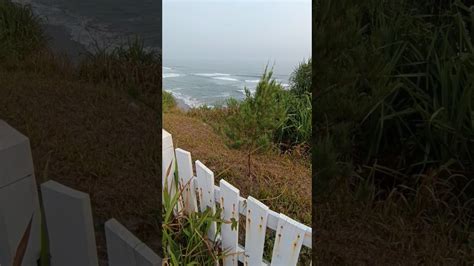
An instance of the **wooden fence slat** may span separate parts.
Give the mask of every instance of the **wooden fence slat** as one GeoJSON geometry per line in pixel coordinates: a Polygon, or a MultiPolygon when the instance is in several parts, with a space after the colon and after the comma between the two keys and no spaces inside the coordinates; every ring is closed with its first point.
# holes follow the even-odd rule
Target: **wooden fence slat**
{"type": "MultiPolygon", "coordinates": [[[[267,227],[271,229],[272,230],[276,231],[279,219],[279,213],[276,212],[271,210],[268,210],[268,212],[267,227]]],[[[304,239],[303,244],[305,247],[312,248],[312,228],[303,224],[301,224],[305,229],[305,235],[304,239]]],[[[247,210],[246,203],[246,199],[242,197],[240,197],[239,204],[239,210],[240,214],[245,215],[247,210]]],[[[216,201],[218,201],[220,197],[220,188],[217,186],[215,186],[215,197],[216,201]]]]}
{"type": "MultiPolygon", "coordinates": [[[[203,212],[209,207],[214,215],[216,210],[214,194],[214,176],[213,172],[209,169],[202,163],[199,160],[195,162],[196,169],[197,183],[198,187],[197,187],[199,198],[200,204],[200,211],[203,212]]],[[[208,237],[212,240],[216,239],[216,224],[217,223],[213,222],[208,232],[208,237]]]]}
{"type": "MultiPolygon", "coordinates": [[[[222,248],[231,252],[231,250],[237,250],[235,257],[246,265],[271,265],[267,261],[263,260],[263,253],[265,242],[265,238],[266,228],[276,231],[277,236],[280,233],[279,242],[274,245],[272,265],[296,265],[302,245],[312,249],[312,228],[293,220],[285,215],[272,211],[265,205],[251,196],[247,199],[239,196],[239,190],[224,180],[220,180],[219,186],[214,185],[214,173],[199,161],[196,161],[196,176],[192,177],[192,163],[190,153],[180,149],[176,149],[176,157],[178,165],[178,172],[182,172],[187,173],[179,179],[181,184],[187,182],[196,188],[198,196],[199,204],[198,208],[202,213],[209,207],[215,214],[216,202],[220,202],[221,207],[223,207],[221,218],[228,221],[231,218],[228,204],[232,201],[234,206],[238,206],[238,212],[246,217],[246,225],[245,248],[239,245],[234,235],[238,235],[238,230],[233,231],[230,224],[223,224],[221,228],[221,235],[216,236],[216,224],[213,223],[208,233],[208,238],[222,241],[222,248]],[[297,238],[290,241],[292,236],[297,238]],[[185,167],[179,168],[182,163],[185,167]]],[[[230,260],[235,256],[230,256],[224,259],[224,265],[235,265],[236,261],[230,260]]],[[[240,214],[237,214],[237,221],[240,214]]]]}
{"type": "Polygon", "coordinates": [[[114,219],[110,219],[104,224],[105,230],[106,240],[108,260],[108,266],[123,266],[128,265],[135,266],[136,262],[134,248],[137,245],[142,242],[132,234],[124,227],[114,219]]]}
{"type": "Polygon", "coordinates": [[[108,266],[156,266],[161,265],[161,258],[152,251],[141,241],[116,220],[114,219],[110,219],[105,224],[106,242],[107,246],[108,262],[108,266]]]}
{"type": "Polygon", "coordinates": [[[233,186],[223,179],[220,179],[220,200],[221,208],[223,209],[222,214],[222,219],[225,221],[233,221],[236,223],[236,227],[232,229],[232,224],[224,224],[221,226],[222,240],[222,247],[224,251],[228,252],[229,255],[224,258],[224,266],[234,266],[238,265],[238,256],[237,252],[238,248],[238,232],[239,210],[239,190],[233,186]]]}
{"type": "Polygon", "coordinates": [[[296,265],[298,260],[300,251],[302,246],[305,233],[305,228],[299,223],[288,217],[283,214],[280,214],[280,218],[278,223],[278,227],[276,233],[276,237],[274,245],[273,250],[271,265],[277,266],[282,265],[296,265]]]}
{"type": "Polygon", "coordinates": [[[40,253],[40,212],[39,203],[29,139],[2,120],[0,120],[0,265],[12,265],[13,259],[20,241],[30,227],[27,247],[23,261],[23,265],[35,265],[40,253]]]}
{"type": "Polygon", "coordinates": [[[85,193],[77,191],[53,181],[49,181],[42,184],[41,187],[45,217],[49,239],[51,259],[51,265],[88,266],[97,266],[98,262],[92,215],[89,196],[85,193]]]}
{"type": "Polygon", "coordinates": [[[162,261],[160,257],[155,253],[144,243],[140,243],[139,245],[135,247],[135,251],[137,262],[136,266],[158,266],[162,265],[162,261]]]}
{"type": "MultiPolygon", "coordinates": [[[[171,134],[164,130],[162,130],[162,185],[163,191],[166,187],[171,199],[176,194],[177,190],[177,185],[175,181],[175,174],[174,176],[176,166],[175,155],[172,138],[171,134]]],[[[181,209],[182,202],[178,202],[177,206],[175,206],[175,213],[181,209]]],[[[164,196],[163,192],[161,196],[164,196]]]]}
{"type": "Polygon", "coordinates": [[[245,265],[261,265],[262,263],[266,229],[267,225],[267,221],[269,208],[261,202],[250,196],[249,196],[247,200],[246,226],[245,247],[245,265]]]}
{"type": "Polygon", "coordinates": [[[175,151],[179,178],[180,188],[183,192],[182,198],[183,200],[184,210],[189,214],[198,211],[197,207],[196,192],[193,180],[194,179],[191,154],[187,151],[177,148],[175,151]]]}

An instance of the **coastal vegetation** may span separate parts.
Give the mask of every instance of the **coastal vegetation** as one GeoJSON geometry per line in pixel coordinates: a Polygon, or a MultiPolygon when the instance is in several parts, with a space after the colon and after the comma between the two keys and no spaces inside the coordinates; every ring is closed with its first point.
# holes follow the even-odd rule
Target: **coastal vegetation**
{"type": "Polygon", "coordinates": [[[474,167],[473,163],[474,139],[474,15],[471,1],[338,1],[317,1],[314,8],[313,26],[315,37],[314,95],[316,144],[313,149],[314,163],[314,203],[318,236],[314,252],[319,261],[337,264],[451,264],[471,264],[474,260],[473,229],[474,167]]]}
{"type": "MultiPolygon", "coordinates": [[[[52,180],[89,194],[93,212],[100,265],[107,265],[105,239],[103,222],[113,217],[117,219],[154,250],[162,250],[159,238],[162,229],[157,223],[156,212],[161,203],[160,180],[155,178],[161,174],[160,128],[161,110],[154,99],[160,99],[161,83],[151,85],[151,81],[156,81],[161,75],[161,57],[143,48],[141,41],[131,40],[131,46],[126,43],[120,48],[105,51],[101,54],[84,55],[75,65],[69,57],[51,51],[48,45],[49,36],[43,31],[44,18],[36,17],[29,6],[18,5],[6,0],[0,0],[0,118],[29,138],[31,146],[37,184],[52,180]],[[148,77],[135,76],[137,69],[148,77]],[[151,77],[151,70],[159,72],[151,77]]],[[[47,245],[43,245],[42,265],[48,265],[47,245]]]]}

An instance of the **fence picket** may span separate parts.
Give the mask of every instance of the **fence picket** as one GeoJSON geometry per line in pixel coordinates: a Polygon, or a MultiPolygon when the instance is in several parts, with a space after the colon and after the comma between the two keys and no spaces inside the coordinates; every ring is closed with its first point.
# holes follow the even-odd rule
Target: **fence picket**
{"type": "Polygon", "coordinates": [[[105,224],[106,242],[107,246],[108,262],[108,266],[158,266],[162,264],[160,257],[116,220],[114,219],[110,219],[105,224]]]}
{"type": "Polygon", "coordinates": [[[221,248],[229,254],[223,259],[225,266],[236,266],[240,260],[245,265],[270,265],[263,257],[267,228],[276,231],[276,239],[274,244],[271,265],[292,265],[296,265],[303,245],[310,248],[312,231],[310,227],[297,222],[286,216],[271,210],[264,204],[250,196],[246,199],[240,196],[240,191],[225,180],[221,179],[218,186],[214,185],[214,173],[199,161],[195,161],[196,175],[193,177],[191,153],[178,148],[175,152],[180,188],[184,185],[189,185],[189,189],[183,189],[183,201],[186,212],[204,211],[209,207],[214,214],[216,210],[216,202],[219,202],[222,209],[221,218],[226,221],[234,220],[238,223],[240,213],[246,217],[246,223],[245,246],[239,246],[238,241],[238,226],[232,230],[232,223],[223,223],[221,227],[221,235],[216,236],[217,226],[214,222],[208,232],[208,237],[212,240],[221,240],[221,248]]]}
{"type": "MultiPolygon", "coordinates": [[[[174,196],[177,190],[177,185],[174,176],[176,164],[172,138],[171,134],[164,130],[162,130],[162,183],[163,189],[166,187],[171,199],[174,196]]],[[[179,202],[175,208],[175,213],[180,210],[182,206],[181,202],[179,202]]],[[[162,198],[164,195],[162,192],[162,198]]]]}
{"type": "Polygon", "coordinates": [[[232,221],[236,223],[236,227],[232,229],[232,224],[223,224],[221,228],[222,236],[222,247],[229,255],[224,258],[224,266],[234,266],[238,265],[238,256],[237,252],[238,246],[238,232],[239,210],[239,201],[240,197],[239,194],[239,190],[224,180],[222,178],[220,181],[220,202],[223,209],[222,215],[222,219],[226,221],[232,221]]]}
{"type": "Polygon", "coordinates": [[[176,150],[175,148],[177,166],[178,168],[179,182],[180,188],[183,192],[182,198],[184,205],[184,210],[189,214],[198,211],[197,207],[196,194],[195,188],[193,180],[194,178],[193,174],[192,161],[191,154],[187,151],[177,148],[176,150]]]}
{"type": "Polygon", "coordinates": [[[277,266],[282,265],[296,265],[298,260],[299,254],[302,246],[305,233],[306,230],[304,226],[283,214],[280,214],[273,251],[271,265],[277,266]]]}
{"type": "Polygon", "coordinates": [[[41,185],[42,196],[49,240],[51,259],[51,265],[90,266],[98,266],[98,261],[93,222],[89,196],[88,194],[69,188],[54,181],[49,181],[41,185]]]}
{"type": "MultiPolygon", "coordinates": [[[[199,160],[195,162],[198,190],[199,199],[200,203],[200,211],[203,212],[209,207],[214,215],[216,210],[214,194],[214,176],[213,172],[209,169],[202,163],[199,160]]],[[[208,237],[212,240],[216,240],[216,230],[217,230],[215,221],[213,222],[208,232],[208,237]]]]}
{"type": "Polygon", "coordinates": [[[245,265],[261,265],[262,263],[266,229],[267,225],[267,221],[269,208],[261,202],[250,196],[249,196],[246,202],[247,203],[246,224],[245,249],[245,265]]]}

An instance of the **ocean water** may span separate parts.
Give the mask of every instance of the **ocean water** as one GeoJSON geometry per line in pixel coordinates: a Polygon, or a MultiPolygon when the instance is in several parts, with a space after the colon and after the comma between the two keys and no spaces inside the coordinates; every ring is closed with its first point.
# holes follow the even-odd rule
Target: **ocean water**
{"type": "MultiPolygon", "coordinates": [[[[197,61],[173,60],[164,61],[163,72],[163,89],[169,92],[176,98],[182,101],[188,106],[193,107],[197,107],[205,105],[210,106],[214,106],[225,105],[226,99],[233,98],[240,100],[245,97],[245,88],[249,89],[253,94],[259,81],[263,74],[268,62],[253,62],[248,60],[237,62],[227,60],[223,61],[201,60],[197,61]]],[[[274,78],[285,87],[288,87],[289,82],[288,80],[292,70],[287,68],[286,71],[279,70],[275,65],[272,77],[274,78]]],[[[269,64],[269,70],[274,64],[269,64]]]]}
{"type": "Polygon", "coordinates": [[[163,89],[170,92],[176,97],[192,107],[203,105],[223,105],[228,98],[244,99],[244,88],[254,91],[267,65],[274,68],[274,78],[283,85],[287,87],[289,77],[300,62],[311,57],[311,0],[236,0],[232,1],[218,0],[163,0],[163,89]]]}
{"type": "Polygon", "coordinates": [[[46,0],[13,0],[14,2],[31,5],[35,14],[41,16],[48,25],[63,27],[72,40],[81,44],[89,51],[94,51],[97,44],[101,47],[118,45],[137,35],[143,39],[147,47],[160,50],[162,41],[161,30],[161,11],[162,5],[161,0],[46,0]]]}

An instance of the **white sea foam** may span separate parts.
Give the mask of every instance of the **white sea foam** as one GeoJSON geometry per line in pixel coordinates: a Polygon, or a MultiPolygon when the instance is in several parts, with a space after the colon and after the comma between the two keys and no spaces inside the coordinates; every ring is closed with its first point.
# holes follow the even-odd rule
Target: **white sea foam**
{"type": "MultiPolygon", "coordinates": [[[[97,47],[108,47],[112,48],[118,45],[123,40],[124,33],[116,32],[112,31],[110,25],[104,23],[100,23],[96,20],[90,17],[81,16],[60,8],[56,6],[46,5],[30,0],[13,0],[14,2],[24,4],[31,4],[34,13],[39,16],[46,18],[46,22],[48,25],[64,27],[72,40],[82,44],[85,48],[91,52],[94,52],[97,47]]],[[[153,48],[147,47],[148,51],[153,48]]]]}
{"type": "Polygon", "coordinates": [[[222,73],[196,73],[195,75],[199,76],[208,77],[213,77],[226,76],[230,76],[230,74],[222,73]]]}
{"type": "Polygon", "coordinates": [[[198,107],[203,105],[201,102],[196,99],[177,91],[173,90],[165,90],[168,92],[172,94],[172,96],[179,100],[181,100],[187,105],[192,108],[194,107],[198,107]]]}
{"type": "Polygon", "coordinates": [[[182,74],[172,73],[163,73],[163,78],[174,78],[183,76],[182,74]]]}
{"type": "Polygon", "coordinates": [[[231,81],[238,81],[237,79],[228,77],[214,77],[212,78],[218,80],[231,81]]]}
{"type": "Polygon", "coordinates": [[[245,80],[245,82],[250,83],[259,83],[260,80],[256,79],[257,80],[245,80]]]}
{"type": "Polygon", "coordinates": [[[172,68],[170,67],[164,67],[163,65],[163,69],[166,70],[172,70],[172,68]]]}

